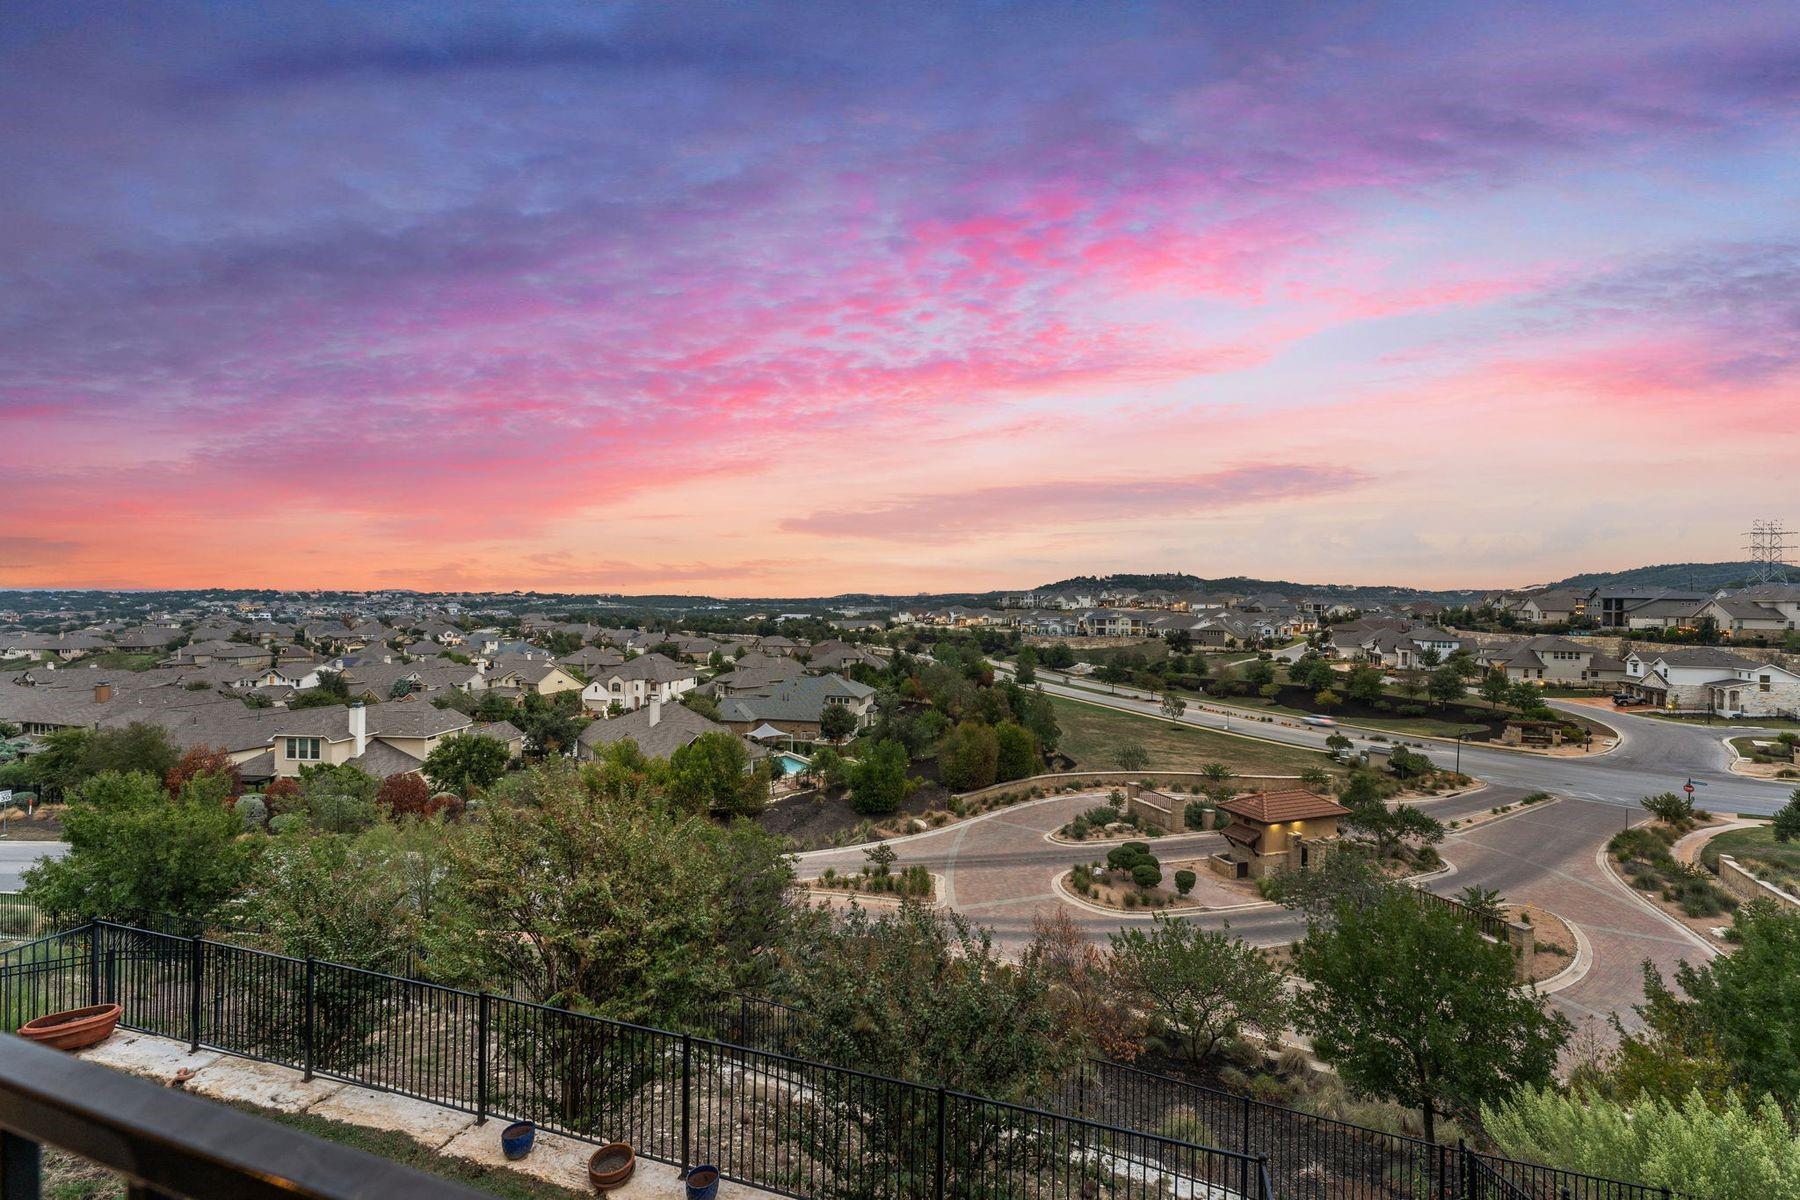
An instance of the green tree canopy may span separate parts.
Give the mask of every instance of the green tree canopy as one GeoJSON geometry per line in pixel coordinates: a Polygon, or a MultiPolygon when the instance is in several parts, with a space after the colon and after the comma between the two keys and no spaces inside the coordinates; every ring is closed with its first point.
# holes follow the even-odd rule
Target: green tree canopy
{"type": "Polygon", "coordinates": [[[1295,954],[1295,968],[1307,985],[1299,1022],[1313,1038],[1314,1051],[1354,1089],[1420,1110],[1427,1139],[1435,1140],[1437,1116],[1472,1117],[1483,1103],[1499,1103],[1521,1085],[1547,1086],[1570,1028],[1566,1019],[1548,1008],[1546,998],[1515,986],[1512,949],[1483,938],[1473,925],[1448,912],[1423,906],[1396,891],[1370,906],[1340,905],[1330,923],[1313,922],[1295,954]]]}
{"type": "Polygon", "coordinates": [[[866,816],[888,815],[898,811],[910,790],[910,782],[907,774],[909,760],[905,747],[897,741],[881,740],[868,746],[849,770],[850,798],[853,809],[866,816]]]}
{"type": "Polygon", "coordinates": [[[243,821],[214,794],[202,796],[193,784],[171,801],[158,778],[145,772],[122,773],[107,770],[80,786],[62,821],[70,850],[64,858],[43,860],[25,872],[25,891],[43,911],[69,921],[157,912],[199,919],[216,913],[248,880],[257,854],[256,843],[239,839],[243,821]]]}
{"type": "Polygon", "coordinates": [[[506,743],[497,738],[480,734],[455,734],[442,740],[431,750],[424,763],[424,774],[435,790],[454,793],[465,798],[493,786],[505,773],[510,758],[506,743]]]}
{"type": "Polygon", "coordinates": [[[767,805],[770,779],[766,760],[753,769],[747,746],[739,735],[726,731],[710,731],[672,753],[670,764],[670,794],[675,803],[690,813],[712,812],[725,816],[755,816],[767,805]]]}
{"type": "MultiPolygon", "coordinates": [[[[1281,974],[1258,949],[1230,935],[1228,929],[1209,930],[1187,920],[1156,913],[1148,930],[1135,927],[1109,935],[1111,946],[1110,972],[1115,986],[1126,1001],[1149,1013],[1158,1027],[1177,1038],[1195,1064],[1204,1062],[1227,1040],[1250,1032],[1273,1037],[1285,1027],[1290,1012],[1281,974]]],[[[1182,872],[1190,888],[1194,881],[1191,872],[1182,872]]]]}
{"type": "Polygon", "coordinates": [[[991,785],[997,779],[999,744],[994,729],[985,723],[977,721],[964,721],[949,732],[940,745],[939,754],[940,777],[947,788],[957,792],[974,790],[991,785]]]}
{"type": "Polygon", "coordinates": [[[453,846],[458,895],[428,939],[434,966],[471,982],[514,980],[535,1000],[629,1020],[681,1025],[726,990],[748,984],[785,939],[785,923],[796,915],[782,900],[793,870],[772,839],[744,821],[728,829],[669,807],[656,793],[556,759],[509,778],[490,793],[482,815],[453,846]]]}

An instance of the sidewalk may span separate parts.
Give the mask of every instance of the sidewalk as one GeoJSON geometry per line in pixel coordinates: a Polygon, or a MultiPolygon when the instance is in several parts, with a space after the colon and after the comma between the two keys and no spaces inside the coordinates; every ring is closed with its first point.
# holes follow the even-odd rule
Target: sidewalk
{"type": "MultiPolygon", "coordinates": [[[[509,1164],[500,1149],[500,1132],[508,1122],[497,1116],[480,1125],[473,1114],[390,1093],[372,1090],[317,1077],[307,1082],[300,1071],[205,1050],[190,1054],[184,1042],[121,1030],[99,1045],[80,1053],[84,1059],[168,1084],[183,1067],[196,1073],[185,1086],[190,1093],[217,1100],[238,1102],[289,1113],[303,1113],[377,1130],[402,1132],[443,1155],[511,1169],[575,1192],[590,1192],[586,1165],[597,1145],[539,1130],[529,1157],[509,1164]]],[[[609,1194],[621,1200],[671,1200],[685,1196],[685,1187],[673,1165],[641,1158],[630,1182],[609,1194]]],[[[720,1180],[719,1200],[760,1200],[774,1193],[720,1180]]]]}

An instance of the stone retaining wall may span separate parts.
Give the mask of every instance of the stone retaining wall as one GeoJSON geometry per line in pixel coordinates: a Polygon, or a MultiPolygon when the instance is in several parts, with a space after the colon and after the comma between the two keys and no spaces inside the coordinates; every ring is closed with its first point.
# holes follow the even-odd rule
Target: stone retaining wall
{"type": "MultiPolygon", "coordinates": [[[[1079,771],[1043,774],[995,784],[988,787],[958,794],[956,798],[963,801],[977,801],[1009,793],[1026,795],[1034,788],[1050,793],[1062,788],[1117,788],[1128,791],[1130,785],[1140,783],[1165,789],[1180,788],[1190,792],[1208,782],[1205,776],[1197,772],[1151,770],[1137,771],[1112,770],[1108,771],[1079,771]]],[[[1245,775],[1232,777],[1239,791],[1256,791],[1298,786],[1300,777],[1283,775],[1245,775]]]]}
{"type": "Polygon", "coordinates": [[[1800,910],[1800,898],[1758,878],[1742,867],[1731,856],[1721,855],[1719,859],[1718,875],[1721,883],[1728,891],[1741,900],[1748,901],[1761,899],[1774,901],[1778,906],[1789,909],[1800,910]]]}

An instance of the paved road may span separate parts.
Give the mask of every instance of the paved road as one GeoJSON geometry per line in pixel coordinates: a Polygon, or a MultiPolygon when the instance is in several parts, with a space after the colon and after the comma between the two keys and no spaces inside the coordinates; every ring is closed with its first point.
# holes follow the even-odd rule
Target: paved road
{"type": "Polygon", "coordinates": [[[67,844],[61,842],[0,840],[0,892],[13,892],[22,888],[22,872],[41,858],[50,857],[60,858],[69,851],[67,844]]]}
{"type": "MultiPolygon", "coordinates": [[[[1460,751],[1461,770],[1499,786],[1548,791],[1635,808],[1643,795],[1678,789],[1691,777],[1699,786],[1696,802],[1711,810],[1767,815],[1779,808],[1794,791],[1791,784],[1751,779],[1728,772],[1731,753],[1722,738],[1765,732],[1754,727],[1693,726],[1560,701],[1550,702],[1561,709],[1602,719],[1621,733],[1621,744],[1609,752],[1580,757],[1552,757],[1465,744],[1460,751]]],[[[1182,723],[1202,728],[1247,732],[1272,741],[1321,749],[1332,730],[1264,723],[1254,710],[1233,709],[1229,715],[1195,711],[1192,703],[1182,723]]],[[[1039,669],[1039,681],[1050,694],[1107,704],[1124,710],[1161,718],[1159,699],[1151,694],[1124,687],[1109,693],[1103,685],[1072,684],[1039,669]]],[[[1441,766],[1455,765],[1459,756],[1453,744],[1424,740],[1425,752],[1441,766]]],[[[1335,731],[1350,736],[1359,747],[1369,745],[1368,734],[1348,726],[1335,731]]]]}
{"type": "MultiPolygon", "coordinates": [[[[1612,751],[1580,758],[1550,757],[1464,745],[1461,768],[1491,785],[1477,793],[1422,804],[1443,821],[1464,818],[1541,790],[1561,799],[1451,834],[1440,849],[1455,870],[1428,885],[1445,895],[1470,885],[1493,888],[1514,901],[1536,903],[1578,924],[1592,952],[1585,977],[1553,998],[1578,1024],[1598,1021],[1642,1001],[1641,964],[1647,957],[1667,974],[1676,964],[1711,953],[1695,935],[1640,901],[1607,874],[1596,860],[1612,833],[1643,818],[1638,798],[1697,780],[1701,805],[1717,810],[1768,814],[1785,801],[1793,787],[1730,775],[1724,727],[1692,727],[1609,711],[1601,715],[1622,735],[1612,751]]],[[[1100,853],[1049,841],[1045,836],[1097,801],[1097,793],[1048,798],[895,842],[902,864],[921,863],[944,878],[946,903],[992,929],[1002,946],[1017,947],[1030,938],[1034,919],[1062,908],[1093,939],[1147,917],[1095,911],[1069,902],[1054,890],[1053,880],[1074,863],[1100,853]]],[[[1189,711],[1182,723],[1317,749],[1334,730],[1260,721],[1248,709],[1224,713],[1189,711]]],[[[1271,905],[1198,915],[1201,924],[1224,926],[1259,945],[1285,943],[1297,936],[1301,924],[1294,914],[1271,905]]],[[[1162,718],[1158,697],[1129,689],[1097,694],[1092,686],[1039,673],[1046,692],[1162,718]]],[[[1158,839],[1156,852],[1164,860],[1222,849],[1220,835],[1208,833],[1158,839]]],[[[864,861],[860,848],[817,851],[801,856],[807,875],[831,867],[854,872],[864,861]]],[[[1454,763],[1454,746],[1427,741],[1427,754],[1444,766],[1454,763]]],[[[1368,735],[1341,728],[1360,745],[1368,735]]],[[[1558,704],[1579,713],[1582,705],[1558,704]]]]}

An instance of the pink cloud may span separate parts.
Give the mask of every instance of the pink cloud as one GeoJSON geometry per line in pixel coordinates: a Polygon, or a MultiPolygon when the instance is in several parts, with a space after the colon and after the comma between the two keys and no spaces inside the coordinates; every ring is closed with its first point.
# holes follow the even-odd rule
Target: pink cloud
{"type": "Polygon", "coordinates": [[[1184,477],[1121,481],[1074,480],[982,487],[960,492],[903,497],[871,508],[816,512],[782,521],[781,527],[788,532],[926,543],[961,539],[1031,527],[1048,531],[1070,525],[1156,518],[1194,517],[1221,510],[1263,505],[1288,499],[1325,495],[1359,486],[1370,476],[1351,468],[1265,463],[1235,466],[1207,474],[1184,477]]]}

